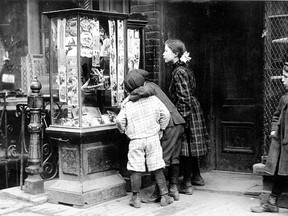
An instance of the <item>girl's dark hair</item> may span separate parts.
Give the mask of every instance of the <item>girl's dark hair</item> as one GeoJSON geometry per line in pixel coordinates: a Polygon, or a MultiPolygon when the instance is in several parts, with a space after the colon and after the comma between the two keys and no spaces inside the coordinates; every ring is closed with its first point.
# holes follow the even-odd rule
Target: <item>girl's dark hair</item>
{"type": "Polygon", "coordinates": [[[186,46],[185,45],[181,40],[177,39],[169,39],[165,42],[165,46],[166,45],[176,54],[178,54],[178,57],[181,58],[183,54],[186,50],[186,46]]]}

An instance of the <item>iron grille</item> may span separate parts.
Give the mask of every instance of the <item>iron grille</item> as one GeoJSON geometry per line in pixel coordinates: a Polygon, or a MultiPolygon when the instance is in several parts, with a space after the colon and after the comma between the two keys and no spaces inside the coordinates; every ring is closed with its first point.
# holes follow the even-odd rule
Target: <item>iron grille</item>
{"type": "Polygon", "coordinates": [[[266,1],[265,4],[265,29],[263,33],[264,41],[264,99],[264,146],[263,153],[265,157],[268,154],[270,143],[271,122],[273,114],[278,104],[280,97],[284,94],[285,90],[283,85],[281,81],[282,70],[284,62],[288,61],[288,2],[282,1],[266,1]]]}

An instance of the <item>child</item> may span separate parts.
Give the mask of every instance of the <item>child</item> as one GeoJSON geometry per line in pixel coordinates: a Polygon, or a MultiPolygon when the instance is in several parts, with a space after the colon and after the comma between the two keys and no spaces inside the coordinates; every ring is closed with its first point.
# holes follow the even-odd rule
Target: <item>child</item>
{"type": "MultiPolygon", "coordinates": [[[[168,196],[168,191],[163,171],[165,163],[162,157],[162,149],[160,144],[160,140],[162,132],[168,125],[170,118],[169,112],[163,103],[155,96],[149,96],[151,97],[143,98],[135,102],[129,101],[122,107],[116,119],[116,124],[120,132],[125,133],[130,139],[128,157],[127,169],[131,171],[131,186],[133,194],[132,198],[128,204],[136,208],[141,208],[141,200],[139,195],[141,186],[142,173],[146,171],[146,164],[149,171],[154,175],[156,183],[159,188],[161,198],[160,203],[161,206],[166,206],[174,202],[173,198],[168,196]]],[[[125,88],[128,93],[141,86],[145,83],[144,79],[140,74],[134,73],[128,73],[124,81],[125,88]]]]}
{"type": "Polygon", "coordinates": [[[191,59],[184,43],[180,40],[176,39],[169,39],[165,42],[165,46],[163,54],[163,58],[166,63],[171,66],[172,70],[171,76],[171,80],[169,88],[169,97],[185,120],[185,130],[181,147],[180,160],[181,168],[183,168],[183,182],[178,192],[188,195],[193,195],[193,189],[192,185],[196,185],[203,186],[205,183],[200,173],[199,158],[207,154],[211,148],[211,144],[202,109],[196,95],[196,80],[193,71],[189,68],[188,63],[191,59]]]}
{"type": "MultiPolygon", "coordinates": [[[[278,197],[282,194],[284,188],[288,181],[288,165],[287,161],[288,157],[288,132],[287,128],[288,120],[288,93],[285,93],[280,99],[278,106],[275,112],[272,119],[271,136],[272,138],[267,159],[265,166],[265,172],[271,175],[274,175],[274,182],[271,193],[268,199],[268,203],[264,203],[259,206],[255,206],[251,208],[251,211],[256,213],[269,212],[276,213],[280,211],[277,205],[277,201],[278,197]]],[[[286,89],[288,89],[288,62],[285,62],[282,73],[283,73],[282,82],[286,89]]]]}
{"type": "MultiPolygon", "coordinates": [[[[131,101],[136,101],[141,98],[150,96],[154,95],[162,101],[169,111],[171,116],[170,121],[167,127],[163,133],[163,137],[160,139],[163,152],[163,157],[166,166],[164,171],[166,179],[169,181],[169,196],[173,197],[175,201],[179,200],[178,182],[179,172],[179,159],[181,148],[181,139],[184,131],[184,127],[185,121],[175,106],[168,97],[156,83],[149,81],[148,77],[149,73],[145,70],[139,69],[134,69],[129,73],[136,73],[140,74],[144,77],[145,81],[144,85],[132,91],[127,98],[131,101]]],[[[154,202],[160,201],[159,196],[159,191],[157,187],[156,187],[151,197],[147,199],[146,202],[154,202]]],[[[146,200],[142,199],[142,202],[146,200]]]]}

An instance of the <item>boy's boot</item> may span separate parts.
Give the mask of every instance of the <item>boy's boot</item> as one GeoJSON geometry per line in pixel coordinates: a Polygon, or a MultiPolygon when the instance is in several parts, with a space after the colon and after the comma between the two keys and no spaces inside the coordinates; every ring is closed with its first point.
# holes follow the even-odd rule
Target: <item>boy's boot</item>
{"type": "Polygon", "coordinates": [[[193,193],[193,188],[191,183],[192,167],[191,157],[181,157],[182,161],[181,159],[183,170],[183,182],[180,186],[179,191],[179,193],[182,193],[188,195],[192,195],[193,193]]]}
{"type": "Polygon", "coordinates": [[[141,206],[141,200],[139,194],[140,193],[133,193],[131,200],[129,201],[129,205],[136,208],[140,208],[141,206]]]}
{"type": "Polygon", "coordinates": [[[190,181],[186,181],[186,182],[184,181],[182,185],[181,185],[179,189],[179,193],[181,193],[187,195],[192,195],[193,193],[193,187],[190,181]]]}
{"type": "Polygon", "coordinates": [[[154,170],[156,185],[158,185],[161,198],[160,203],[161,206],[166,206],[174,202],[173,198],[169,196],[168,195],[168,190],[165,178],[163,173],[163,169],[159,169],[155,171],[154,170]]]}
{"type": "Polygon", "coordinates": [[[200,170],[199,165],[198,157],[191,157],[192,167],[192,176],[191,181],[192,185],[202,186],[206,185],[205,184],[204,180],[200,174],[200,170]]]}
{"type": "Polygon", "coordinates": [[[178,185],[179,169],[179,164],[171,164],[169,168],[169,191],[168,195],[172,197],[175,201],[179,201],[179,196],[178,185]]]}
{"type": "Polygon", "coordinates": [[[133,195],[130,201],[129,200],[129,205],[134,207],[136,208],[140,208],[141,206],[141,200],[139,195],[141,186],[142,174],[139,172],[132,172],[131,179],[131,187],[133,195]]]}
{"type": "Polygon", "coordinates": [[[153,187],[155,187],[153,192],[151,196],[143,198],[140,200],[144,203],[159,202],[160,202],[161,198],[158,186],[156,183],[155,186],[153,187]]]}
{"type": "Polygon", "coordinates": [[[277,205],[277,197],[272,195],[270,195],[267,203],[262,204],[259,206],[257,206],[251,207],[251,211],[255,213],[261,213],[265,212],[278,213],[279,211],[279,209],[277,205]]]}

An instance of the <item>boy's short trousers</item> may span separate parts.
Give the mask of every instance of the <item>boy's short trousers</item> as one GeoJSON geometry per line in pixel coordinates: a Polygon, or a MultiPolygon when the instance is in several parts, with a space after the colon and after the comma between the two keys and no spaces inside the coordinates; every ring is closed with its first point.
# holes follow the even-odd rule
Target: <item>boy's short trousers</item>
{"type": "Polygon", "coordinates": [[[165,167],[165,163],[163,159],[162,147],[161,146],[158,134],[156,135],[151,137],[139,139],[135,139],[130,141],[129,146],[128,158],[127,169],[133,171],[141,172],[145,172],[146,170],[145,162],[146,164],[149,172],[165,167]]]}

